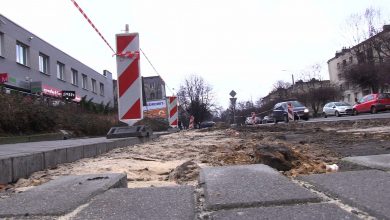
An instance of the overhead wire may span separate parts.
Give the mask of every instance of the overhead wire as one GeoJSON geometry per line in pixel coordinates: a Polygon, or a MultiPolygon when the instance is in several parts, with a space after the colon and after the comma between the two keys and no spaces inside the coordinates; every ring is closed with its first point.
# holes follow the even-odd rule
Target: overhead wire
{"type": "MultiPolygon", "coordinates": [[[[108,42],[97,28],[86,14],[81,8],[75,0],[71,0],[76,8],[77,8],[84,17],[96,32],[106,44],[116,56],[117,53],[115,51],[108,42]]],[[[147,56],[145,52],[140,48],[140,50],[157,75],[161,77],[163,80],[167,88],[174,94],[173,89],[171,89],[159,73],[150,60],[147,56]]]]}

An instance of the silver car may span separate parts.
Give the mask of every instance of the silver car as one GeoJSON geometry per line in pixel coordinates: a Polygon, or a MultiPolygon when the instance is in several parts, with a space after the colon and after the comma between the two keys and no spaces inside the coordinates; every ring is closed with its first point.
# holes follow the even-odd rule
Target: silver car
{"type": "Polygon", "coordinates": [[[352,115],[353,111],[353,107],[349,104],[344,102],[329,102],[331,103],[327,103],[323,108],[323,115],[325,118],[330,115],[337,116],[335,117],[339,117],[342,115],[352,115]]]}

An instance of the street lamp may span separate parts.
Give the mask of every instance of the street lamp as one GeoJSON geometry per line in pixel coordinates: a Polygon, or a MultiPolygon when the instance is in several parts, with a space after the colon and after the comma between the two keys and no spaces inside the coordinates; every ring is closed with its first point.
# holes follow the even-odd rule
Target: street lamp
{"type": "MultiPolygon", "coordinates": [[[[291,73],[292,81],[292,85],[296,84],[295,83],[294,79],[294,75],[292,74],[291,73]]],[[[290,72],[287,70],[280,70],[284,72],[290,72]]]]}

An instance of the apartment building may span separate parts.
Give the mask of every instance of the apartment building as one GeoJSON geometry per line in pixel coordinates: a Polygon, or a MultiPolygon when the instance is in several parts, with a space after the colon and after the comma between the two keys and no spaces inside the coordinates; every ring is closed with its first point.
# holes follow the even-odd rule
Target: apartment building
{"type": "Polygon", "coordinates": [[[101,74],[57,48],[0,14],[0,73],[2,77],[2,83],[6,88],[58,98],[62,98],[62,91],[74,91],[76,95],[75,102],[80,101],[85,95],[88,100],[93,98],[92,102],[114,105],[114,98],[112,73],[106,70],[101,74]]]}
{"type": "Polygon", "coordinates": [[[150,77],[143,77],[143,83],[144,93],[146,100],[146,101],[161,100],[166,98],[165,83],[161,77],[159,76],[152,76],[150,77]]]}
{"type": "MultiPolygon", "coordinates": [[[[342,76],[342,72],[344,68],[347,68],[352,65],[357,64],[364,62],[380,63],[385,62],[390,62],[389,57],[384,56],[382,51],[388,50],[389,48],[374,49],[377,45],[381,45],[381,47],[389,47],[390,43],[390,36],[389,38],[390,30],[390,25],[383,25],[383,31],[356,45],[350,48],[344,48],[340,51],[336,52],[334,57],[327,61],[330,81],[335,84],[338,85],[343,92],[343,95],[340,101],[344,101],[353,104],[355,100],[373,92],[371,88],[361,88],[360,86],[352,84],[346,81],[342,76]]],[[[387,88],[388,93],[390,88],[387,88]]]]}

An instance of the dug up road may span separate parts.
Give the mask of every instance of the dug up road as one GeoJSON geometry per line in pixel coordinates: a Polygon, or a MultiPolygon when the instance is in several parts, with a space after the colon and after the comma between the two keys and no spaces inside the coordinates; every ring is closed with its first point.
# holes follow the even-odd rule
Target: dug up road
{"type": "Polygon", "coordinates": [[[340,168],[339,172],[346,170],[355,170],[360,168],[349,164],[343,163],[340,159],[344,157],[390,153],[390,119],[381,119],[379,120],[344,121],[335,122],[275,124],[262,125],[254,127],[224,128],[220,126],[210,129],[183,131],[160,137],[152,141],[137,145],[113,150],[107,153],[94,158],[84,159],[71,163],[60,165],[56,168],[37,172],[31,175],[29,179],[21,179],[14,184],[6,187],[8,191],[16,192],[25,190],[63,175],[77,175],[103,173],[127,173],[128,188],[143,187],[155,187],[182,184],[196,185],[200,167],[262,163],[272,166],[288,177],[293,177],[304,174],[322,173],[326,172],[326,165],[337,164],[340,168]]]}

